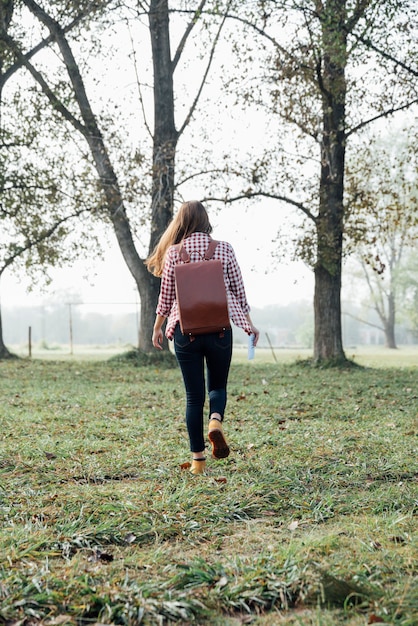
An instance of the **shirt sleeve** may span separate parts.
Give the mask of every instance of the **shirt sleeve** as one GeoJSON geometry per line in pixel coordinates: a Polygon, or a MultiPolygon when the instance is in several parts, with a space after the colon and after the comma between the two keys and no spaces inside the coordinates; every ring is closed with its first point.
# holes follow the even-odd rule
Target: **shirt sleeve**
{"type": "Polygon", "coordinates": [[[229,289],[238,301],[245,315],[251,310],[247,300],[244,284],[241,271],[236,258],[235,253],[231,245],[229,244],[227,272],[229,281],[229,289]]]}
{"type": "Polygon", "coordinates": [[[175,251],[169,249],[167,253],[162,275],[159,298],[156,310],[157,314],[167,318],[170,314],[175,298],[175,289],[174,266],[174,259],[175,251]]]}

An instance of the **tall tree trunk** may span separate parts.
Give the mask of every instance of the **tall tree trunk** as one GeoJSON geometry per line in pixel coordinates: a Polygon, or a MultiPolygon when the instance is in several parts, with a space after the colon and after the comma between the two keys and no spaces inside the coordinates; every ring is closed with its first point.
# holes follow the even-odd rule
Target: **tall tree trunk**
{"type": "Polygon", "coordinates": [[[400,246],[398,254],[396,254],[396,247],[393,238],[391,248],[391,252],[389,260],[389,288],[387,294],[387,313],[386,320],[383,320],[385,337],[385,347],[392,349],[397,349],[395,334],[396,308],[396,286],[394,276],[396,269],[398,269],[401,261],[403,246],[400,246]]]}
{"type": "MultiPolygon", "coordinates": [[[[4,342],[3,335],[2,318],[1,305],[1,301],[0,304],[0,360],[5,359],[12,358],[16,358],[16,355],[15,355],[9,351],[4,342]]],[[[0,280],[1,278],[1,273],[0,275],[0,280]]]]}
{"type": "Polygon", "coordinates": [[[4,342],[3,336],[2,319],[1,308],[0,310],[0,360],[9,358],[13,358],[13,356],[7,348],[4,342]]]}
{"type": "MultiPolygon", "coordinates": [[[[174,117],[173,64],[171,60],[168,0],[150,0],[149,21],[153,61],[154,81],[154,121],[152,187],[151,206],[151,233],[149,250],[152,251],[172,218],[173,212],[174,181],[175,171],[175,155],[178,137],[174,117]]],[[[141,318],[144,332],[151,338],[153,321],[159,292],[160,280],[150,276],[147,297],[141,301],[141,318]]]]}
{"type": "Polygon", "coordinates": [[[345,69],[346,61],[345,0],[329,0],[322,16],[322,44],[323,54],[321,71],[322,111],[321,167],[319,198],[320,204],[316,222],[317,234],[317,256],[315,268],[314,309],[315,320],[314,343],[314,362],[328,361],[342,362],[346,360],[342,343],[341,299],[342,246],[344,224],[343,220],[344,210],[343,204],[345,153],[345,112],[346,92],[345,69]]]}
{"type": "MultiPolygon", "coordinates": [[[[13,12],[14,4],[13,0],[2,0],[0,3],[0,34],[7,34],[8,28],[9,27],[13,12]]],[[[1,310],[1,304],[0,306],[0,359],[10,358],[13,356],[9,351],[4,343],[1,310]]],[[[0,77],[3,73],[4,57],[5,52],[4,47],[2,42],[0,42],[0,77]]],[[[2,147],[2,135],[1,116],[2,98],[1,87],[0,90],[0,150],[2,147]]]]}
{"type": "Polygon", "coordinates": [[[396,316],[395,311],[396,310],[395,303],[395,295],[391,290],[387,298],[388,311],[386,319],[382,320],[384,325],[385,343],[385,347],[392,349],[397,349],[395,334],[395,320],[396,316]]]}

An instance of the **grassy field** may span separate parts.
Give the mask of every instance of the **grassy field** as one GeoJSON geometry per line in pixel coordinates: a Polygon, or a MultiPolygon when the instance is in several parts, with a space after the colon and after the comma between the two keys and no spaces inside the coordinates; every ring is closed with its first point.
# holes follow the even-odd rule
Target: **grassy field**
{"type": "Polygon", "coordinates": [[[355,361],[367,366],[341,370],[313,369],[278,350],[276,364],[271,354],[248,363],[238,351],[234,356],[225,426],[232,452],[228,460],[208,462],[208,473],[200,478],[181,468],[189,457],[183,414],[185,400],[178,368],[166,369],[154,364],[144,368],[129,360],[23,359],[0,363],[1,418],[0,481],[1,530],[0,535],[0,623],[21,625],[98,624],[192,624],[222,626],[287,624],[309,626],[360,625],[376,623],[418,625],[417,538],[418,488],[418,372],[416,356],[397,350],[396,363],[371,352],[356,356],[355,361]]]}
{"type": "MultiPolygon", "coordinates": [[[[346,356],[355,363],[368,367],[399,367],[418,366],[418,345],[413,346],[402,346],[396,350],[387,349],[382,346],[359,346],[346,348],[346,356]]],[[[46,360],[89,361],[102,361],[134,348],[128,345],[74,345],[72,352],[68,345],[58,344],[48,348],[37,345],[33,347],[32,354],[34,358],[46,360]]],[[[298,360],[309,359],[312,355],[312,350],[304,348],[266,348],[256,348],[256,362],[261,363],[293,363],[298,360]]],[[[235,345],[234,350],[234,362],[247,362],[247,348],[243,345],[235,345]]],[[[8,346],[13,353],[23,358],[28,357],[28,347],[23,345],[8,346]]]]}

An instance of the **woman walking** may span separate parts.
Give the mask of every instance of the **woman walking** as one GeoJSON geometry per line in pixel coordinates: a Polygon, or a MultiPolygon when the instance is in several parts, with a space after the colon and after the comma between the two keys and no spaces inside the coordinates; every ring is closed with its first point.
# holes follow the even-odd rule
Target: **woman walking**
{"type": "MultiPolygon", "coordinates": [[[[148,270],[162,279],[152,338],[154,347],[161,350],[163,339],[162,323],[167,319],[165,334],[169,340],[174,340],[174,349],[182,374],[186,392],[186,422],[192,456],[191,473],[202,474],[205,470],[205,450],[203,410],[206,396],[205,369],[206,364],[209,409],[208,438],[212,447],[212,456],[217,459],[225,458],[230,454],[222,426],[227,398],[227,383],[232,354],[232,330],[228,329],[220,333],[209,333],[195,336],[183,335],[180,328],[178,306],[176,300],[174,266],[180,262],[177,244],[182,243],[192,262],[203,257],[211,240],[212,228],[205,207],[198,201],[184,202],[164,233],[156,247],[146,262],[148,270]]],[[[228,242],[219,241],[212,258],[221,260],[228,302],[229,317],[248,334],[254,334],[254,346],[258,342],[259,332],[252,322],[241,273],[233,248],[228,242]]]]}

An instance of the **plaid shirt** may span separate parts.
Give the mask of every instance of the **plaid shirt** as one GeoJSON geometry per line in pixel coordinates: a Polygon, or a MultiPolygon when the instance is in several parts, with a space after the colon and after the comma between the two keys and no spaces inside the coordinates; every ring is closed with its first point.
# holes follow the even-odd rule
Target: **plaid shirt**
{"type": "MultiPolygon", "coordinates": [[[[232,247],[228,242],[219,241],[212,258],[220,259],[222,263],[228,302],[229,316],[236,325],[244,329],[247,334],[251,334],[252,330],[246,316],[250,309],[247,300],[241,272],[232,247]]],[[[180,262],[179,255],[175,247],[171,246],[167,252],[161,280],[161,285],[159,299],[156,311],[158,315],[168,318],[165,335],[169,339],[173,339],[175,326],[179,320],[179,314],[176,300],[175,287],[174,266],[180,262]]],[[[184,240],[184,247],[191,257],[191,262],[201,260],[208,247],[211,237],[207,233],[195,232],[184,240]]]]}

